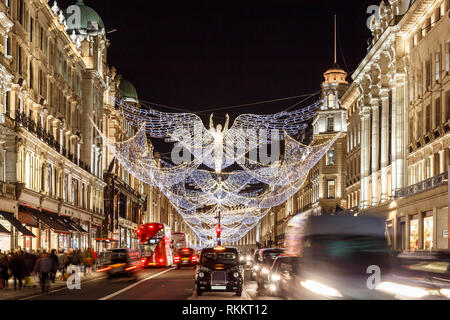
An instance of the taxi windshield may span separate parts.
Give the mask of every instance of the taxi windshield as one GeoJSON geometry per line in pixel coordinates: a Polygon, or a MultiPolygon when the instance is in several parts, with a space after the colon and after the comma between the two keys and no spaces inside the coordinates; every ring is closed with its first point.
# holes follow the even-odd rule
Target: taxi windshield
{"type": "Polygon", "coordinates": [[[234,252],[230,252],[224,251],[226,252],[206,252],[202,253],[200,262],[202,265],[215,264],[236,264],[238,263],[237,258],[237,254],[234,252]]]}

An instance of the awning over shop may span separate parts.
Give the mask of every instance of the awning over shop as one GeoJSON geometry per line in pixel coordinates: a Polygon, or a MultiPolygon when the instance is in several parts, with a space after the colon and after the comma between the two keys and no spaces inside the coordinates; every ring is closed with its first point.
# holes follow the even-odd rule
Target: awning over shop
{"type": "Polygon", "coordinates": [[[69,223],[68,223],[67,219],[64,218],[66,217],[60,216],[56,213],[45,210],[43,210],[43,213],[48,216],[57,221],[61,224],[65,226],[69,231],[74,232],[79,232],[79,230],[73,226],[69,223]]]}
{"type": "Polygon", "coordinates": [[[45,213],[47,212],[42,212],[36,209],[24,206],[20,206],[19,211],[33,215],[33,217],[41,222],[54,231],[60,233],[66,233],[71,231],[64,225],[56,219],[52,217],[45,213]]]}
{"type": "Polygon", "coordinates": [[[85,229],[70,218],[66,216],[60,216],[60,217],[62,220],[73,228],[75,229],[75,231],[83,233],[89,233],[85,229]]]}
{"type": "Polygon", "coordinates": [[[4,226],[0,224],[0,233],[10,234],[10,233],[4,226]]]}
{"type": "Polygon", "coordinates": [[[20,221],[14,218],[13,214],[5,212],[0,211],[0,215],[2,216],[9,222],[21,233],[25,236],[28,236],[35,237],[35,235],[25,227],[24,227],[20,221]]]}

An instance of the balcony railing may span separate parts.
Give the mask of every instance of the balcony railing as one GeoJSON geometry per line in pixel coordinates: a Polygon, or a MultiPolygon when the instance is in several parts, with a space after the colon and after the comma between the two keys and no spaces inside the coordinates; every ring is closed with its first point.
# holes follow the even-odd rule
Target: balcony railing
{"type": "Polygon", "coordinates": [[[53,135],[49,133],[41,126],[40,122],[36,123],[28,116],[22,112],[16,111],[15,126],[17,127],[15,128],[22,127],[34,134],[48,145],[68,159],[74,163],[78,165],[83,169],[90,172],[90,167],[76,156],[63,147],[61,151],[61,146],[59,142],[55,139],[53,135]]]}
{"type": "Polygon", "coordinates": [[[396,198],[409,196],[423,192],[440,186],[448,184],[448,172],[445,172],[438,175],[405,188],[400,189],[396,190],[395,195],[396,198]]]}

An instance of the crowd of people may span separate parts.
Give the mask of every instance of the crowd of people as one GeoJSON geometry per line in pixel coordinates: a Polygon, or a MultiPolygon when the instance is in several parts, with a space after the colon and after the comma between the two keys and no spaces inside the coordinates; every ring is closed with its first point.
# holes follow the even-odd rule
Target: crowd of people
{"type": "Polygon", "coordinates": [[[58,274],[59,280],[67,280],[69,276],[68,271],[69,266],[74,266],[83,267],[85,276],[91,274],[96,263],[97,259],[97,254],[93,249],[89,248],[83,251],[76,249],[69,249],[68,251],[52,249],[49,253],[45,250],[33,250],[30,252],[24,251],[20,248],[16,250],[5,252],[0,251],[0,290],[6,290],[9,286],[9,281],[12,277],[14,281],[14,290],[21,289],[25,287],[36,287],[37,285],[34,279],[38,278],[43,292],[48,292],[50,287],[50,282],[55,283],[58,274]]]}

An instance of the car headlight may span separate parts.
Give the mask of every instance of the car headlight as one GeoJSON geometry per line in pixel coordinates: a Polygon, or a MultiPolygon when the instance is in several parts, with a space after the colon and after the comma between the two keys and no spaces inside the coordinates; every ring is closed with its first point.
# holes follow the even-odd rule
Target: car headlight
{"type": "Polygon", "coordinates": [[[239,259],[240,261],[244,261],[244,257],[242,255],[239,259]]]}
{"type": "Polygon", "coordinates": [[[386,281],[387,282],[382,282],[377,285],[375,289],[381,291],[400,296],[408,297],[413,298],[421,298],[428,295],[428,293],[426,289],[418,287],[414,287],[386,281]]]}
{"type": "Polygon", "coordinates": [[[261,271],[263,274],[268,274],[269,272],[270,271],[266,268],[262,268],[261,271]]]}
{"type": "Polygon", "coordinates": [[[253,268],[253,270],[258,271],[259,269],[259,265],[254,265],[253,268]]]}
{"type": "Polygon", "coordinates": [[[280,275],[276,274],[275,274],[271,275],[272,282],[273,281],[279,281],[281,279],[280,275]]]}
{"type": "Polygon", "coordinates": [[[450,299],[450,289],[440,289],[440,293],[450,299]]]}
{"type": "Polygon", "coordinates": [[[305,280],[307,281],[302,281],[300,282],[302,286],[311,291],[317,294],[324,296],[341,298],[342,294],[337,290],[333,288],[312,280],[305,280]]]}
{"type": "Polygon", "coordinates": [[[198,277],[203,278],[205,275],[205,273],[203,272],[199,272],[198,275],[198,277]]]}
{"type": "Polygon", "coordinates": [[[246,260],[249,261],[251,261],[251,256],[246,256],[246,260]]]}
{"type": "Polygon", "coordinates": [[[239,278],[240,274],[238,272],[234,272],[233,275],[234,278],[239,278]]]}

